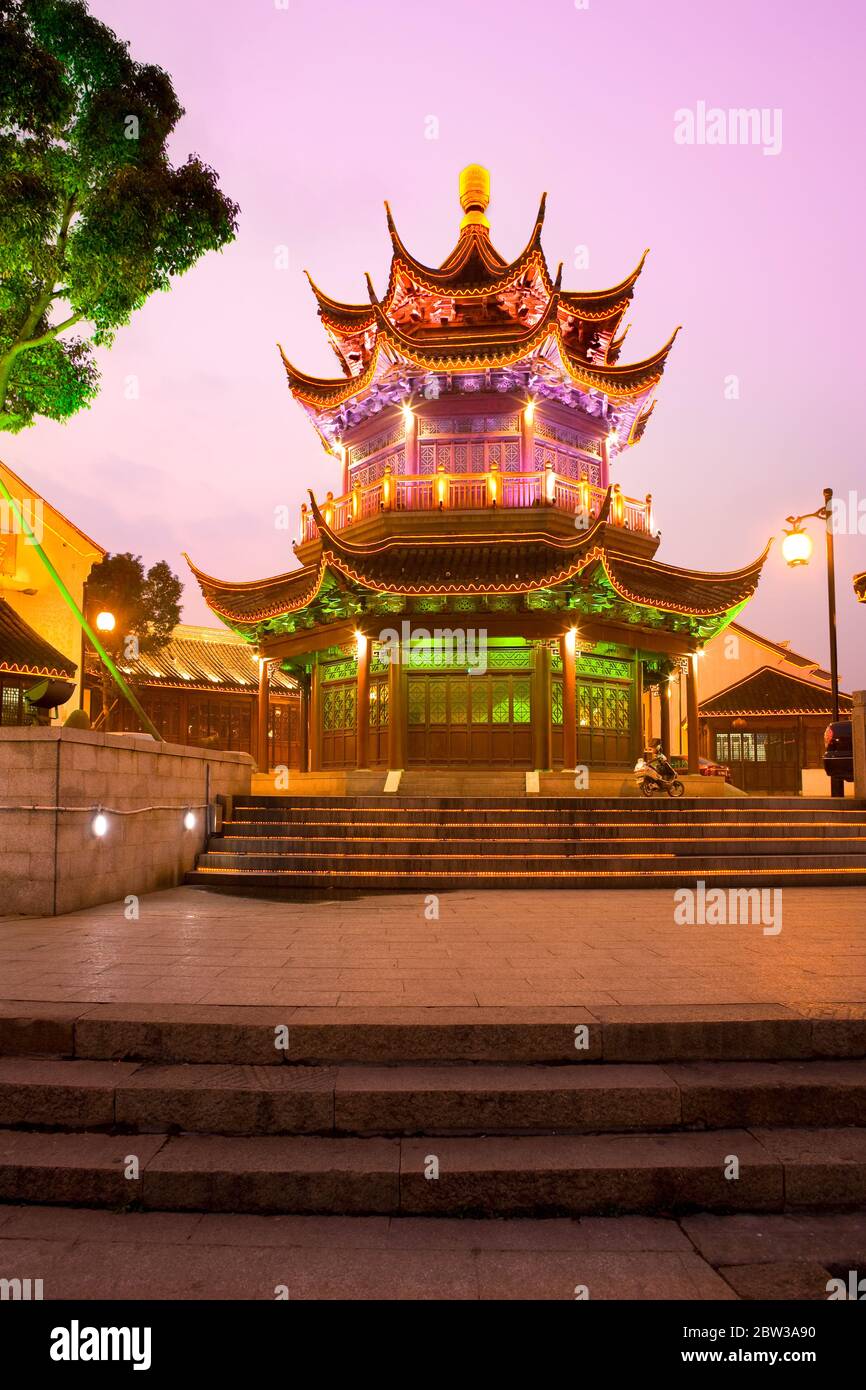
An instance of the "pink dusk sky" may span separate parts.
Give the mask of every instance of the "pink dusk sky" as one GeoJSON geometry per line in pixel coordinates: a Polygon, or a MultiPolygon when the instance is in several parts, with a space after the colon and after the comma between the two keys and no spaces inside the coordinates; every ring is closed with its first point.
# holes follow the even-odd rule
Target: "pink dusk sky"
{"type": "MultiPolygon", "coordinates": [[[[163,65],[187,111],[172,141],[178,163],[193,150],[217,169],[223,189],[241,205],[239,237],[225,253],[206,257],[166,295],[154,296],[100,358],[103,390],[93,406],[64,427],[45,422],[1,444],[8,463],[109,549],[167,561],[188,581],[184,549],[202,569],[228,579],[258,578],[291,568],[297,527],[275,529],[275,509],[339,487],[338,467],[290,397],[276,346],[311,374],[338,375],[303,269],[335,298],[363,301],[365,270],[382,291],[391,252],[382,203],[387,197],[404,241],[424,262],[440,263],[457,239],[457,172],[471,161],[491,169],[493,242],[509,258],[523,249],[543,190],[549,191],[544,243],[551,267],[564,260],[566,288],[602,289],[621,280],[651,247],[633,302],[624,361],[646,357],[683,323],[645,439],[616,463],[615,477],[630,496],[654,495],[663,562],[712,570],[737,569],[757,556],[788,514],[816,509],[824,485],[863,501],[862,532],[837,536],[840,671],[844,689],[866,686],[866,610],[856,604],[850,577],[866,568],[866,471],[863,460],[863,122],[864,16],[861,0],[590,0],[584,9],[571,0],[437,0],[146,0],[92,0],[91,10],[130,43],[135,58],[163,65]],[[675,142],[675,113],[701,104],[781,111],[781,150],[675,142]],[[726,380],[738,379],[739,399],[726,399],[726,380]],[[588,248],[588,269],[574,265],[582,246],[588,248]],[[280,247],[287,248],[288,270],[275,265],[280,247]],[[138,380],[138,399],[127,399],[129,378],[138,380]]],[[[814,522],[815,560],[807,569],[787,570],[776,545],[743,622],[826,663],[828,657],[823,541],[814,522]]],[[[184,620],[215,622],[189,580],[184,620]]]]}

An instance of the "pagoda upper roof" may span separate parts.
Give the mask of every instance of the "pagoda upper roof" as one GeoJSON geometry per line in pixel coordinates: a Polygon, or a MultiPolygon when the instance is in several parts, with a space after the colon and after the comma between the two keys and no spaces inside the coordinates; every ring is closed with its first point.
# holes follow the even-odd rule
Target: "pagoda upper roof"
{"type": "Polygon", "coordinates": [[[466,211],[455,246],[439,267],[428,266],[412,255],[399,235],[390,208],[386,207],[392,254],[386,291],[379,299],[367,275],[368,302],[349,303],[331,298],[308,276],[325,330],[342,367],[342,378],[311,377],[283,358],[291,390],[312,414],[333,409],[373,386],[378,378],[401,367],[454,371],[512,366],[526,358],[559,354],[565,373],[576,385],[618,396],[636,396],[656,387],[672,341],[645,361],[618,368],[617,361],[624,337],[621,325],[647,254],[623,280],[609,289],[594,292],[562,289],[562,265],[552,277],[540,242],[547,198],[544,194],[528,241],[516,259],[508,261],[493,244],[485,211],[489,198],[489,175],[474,165],[461,174],[461,202],[466,211]]]}

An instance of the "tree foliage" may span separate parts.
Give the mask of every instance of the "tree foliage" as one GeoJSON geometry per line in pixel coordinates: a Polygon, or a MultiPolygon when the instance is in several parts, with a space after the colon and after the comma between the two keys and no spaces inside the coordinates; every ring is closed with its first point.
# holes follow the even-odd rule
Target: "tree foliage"
{"type": "Polygon", "coordinates": [[[88,605],[92,610],[104,609],[114,614],[116,621],[115,629],[108,639],[108,645],[120,651],[127,637],[137,637],[139,651],[156,650],[167,642],[180,619],[182,584],[165,561],[156,562],[146,573],[140,557],[127,552],[107,556],[93,567],[87,582],[88,605]]]}
{"type": "Polygon", "coordinates": [[[99,386],[91,345],[105,346],[155,290],[165,290],[207,251],[220,249],[234,238],[238,207],[221,192],[215,172],[194,154],[176,168],[169,161],[165,144],[183,113],[169,76],[160,67],[134,62],[124,41],[88,13],[84,0],[0,0],[0,429],[19,430],[41,415],[62,421],[91,402],[99,386]]]}

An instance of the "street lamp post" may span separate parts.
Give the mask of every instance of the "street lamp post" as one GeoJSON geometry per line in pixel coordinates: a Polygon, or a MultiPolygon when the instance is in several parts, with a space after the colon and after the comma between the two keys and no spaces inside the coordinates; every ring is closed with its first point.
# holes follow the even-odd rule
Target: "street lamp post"
{"type": "MultiPolygon", "coordinates": [[[[823,488],[824,505],[812,513],[785,518],[792,528],[785,535],[782,546],[783,556],[790,567],[808,564],[812,553],[812,540],[802,526],[803,521],[814,518],[825,522],[828,596],[829,636],[833,721],[838,722],[840,713],[838,675],[834,545],[833,526],[833,488],[823,488]]],[[[844,796],[844,780],[834,775],[831,779],[831,796],[844,796]]]]}

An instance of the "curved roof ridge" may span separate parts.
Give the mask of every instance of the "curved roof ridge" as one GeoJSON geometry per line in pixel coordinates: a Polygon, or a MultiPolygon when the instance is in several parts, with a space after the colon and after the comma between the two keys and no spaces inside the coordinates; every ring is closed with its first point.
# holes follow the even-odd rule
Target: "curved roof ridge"
{"type": "Polygon", "coordinates": [[[589,301],[605,299],[631,290],[639,277],[651,248],[646,248],[633,271],[619,283],[607,289],[594,291],[563,290],[563,298],[566,302],[572,299],[589,301]]]}
{"type": "Polygon", "coordinates": [[[356,316],[370,317],[370,305],[350,303],[336,300],[326,294],[313,279],[309,271],[305,269],[304,273],[320,308],[325,311],[329,311],[335,315],[349,317],[356,316]]]}
{"type": "MultiPolygon", "coordinates": [[[[494,246],[487,229],[472,225],[462,229],[453,249],[439,267],[429,266],[419,260],[409,251],[397,230],[389,203],[385,203],[388,227],[394,255],[386,300],[390,299],[394,278],[394,261],[401,262],[408,273],[418,278],[422,285],[427,281],[432,289],[443,287],[459,274],[473,254],[478,255],[488,273],[496,278],[496,282],[507,281],[510,275],[516,275],[534,252],[540,257],[548,291],[553,287],[541,245],[541,232],[544,221],[547,193],[542,196],[530,238],[519,255],[508,262],[494,246]]],[[[479,284],[478,289],[488,292],[493,286],[479,284]]]]}

